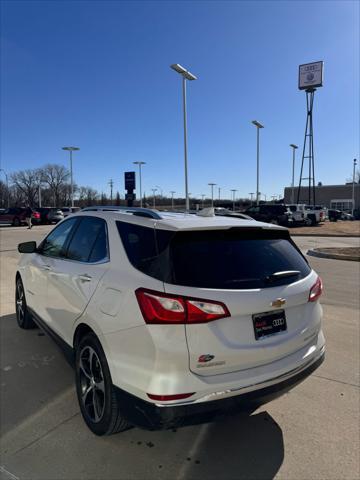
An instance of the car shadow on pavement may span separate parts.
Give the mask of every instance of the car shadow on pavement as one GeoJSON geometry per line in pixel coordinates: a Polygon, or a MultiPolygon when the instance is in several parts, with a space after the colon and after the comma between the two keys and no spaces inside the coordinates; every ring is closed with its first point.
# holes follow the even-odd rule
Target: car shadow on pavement
{"type": "Polygon", "coordinates": [[[187,471],[187,478],[208,478],[245,480],[266,479],[274,478],[283,463],[284,455],[284,447],[282,431],[280,427],[276,422],[265,410],[257,414],[249,415],[242,414],[225,418],[209,425],[198,453],[198,464],[193,464],[187,471]]]}

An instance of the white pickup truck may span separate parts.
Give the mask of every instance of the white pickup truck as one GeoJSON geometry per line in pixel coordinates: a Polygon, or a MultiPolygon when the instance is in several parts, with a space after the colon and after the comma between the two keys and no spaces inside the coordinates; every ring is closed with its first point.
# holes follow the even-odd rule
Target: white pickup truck
{"type": "Polygon", "coordinates": [[[325,220],[325,211],[317,207],[311,206],[304,204],[288,204],[287,207],[292,211],[294,215],[300,213],[302,216],[302,221],[307,225],[315,225],[320,222],[325,220]]]}

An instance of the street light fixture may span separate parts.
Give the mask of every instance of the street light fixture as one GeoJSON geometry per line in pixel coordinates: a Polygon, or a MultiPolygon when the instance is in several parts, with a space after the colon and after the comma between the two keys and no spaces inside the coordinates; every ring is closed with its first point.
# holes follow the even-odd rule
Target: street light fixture
{"type": "Polygon", "coordinates": [[[216,183],[208,183],[209,186],[211,186],[211,204],[212,208],[214,206],[213,191],[213,187],[217,185],[216,183]]]}
{"type": "Polygon", "coordinates": [[[238,191],[235,189],[231,189],[231,191],[233,195],[233,211],[235,211],[235,193],[238,191]]]}
{"type": "Polygon", "coordinates": [[[72,156],[72,152],[80,150],[80,148],[78,147],[71,146],[67,147],[62,147],[63,150],[71,152],[70,153],[70,166],[71,184],[71,207],[74,207],[73,188],[73,175],[72,156]]]}
{"type": "Polygon", "coordinates": [[[172,64],[170,67],[182,76],[182,81],[183,103],[183,112],[184,134],[184,159],[185,181],[185,193],[186,207],[186,211],[188,211],[190,206],[189,202],[188,185],[188,172],[187,149],[187,116],[186,111],[187,113],[186,98],[186,80],[192,81],[198,78],[179,64],[172,64]]]}
{"type": "Polygon", "coordinates": [[[7,206],[9,209],[10,205],[10,194],[9,187],[8,176],[5,170],[1,168],[0,171],[0,172],[2,171],[4,173],[6,181],[7,191],[7,206]]]}
{"type": "Polygon", "coordinates": [[[256,203],[258,206],[259,202],[259,150],[259,130],[265,127],[259,122],[253,119],[252,124],[256,126],[257,130],[257,178],[256,197],[256,203]]]}
{"type": "Polygon", "coordinates": [[[290,146],[293,150],[292,159],[292,178],[291,189],[292,187],[291,194],[291,201],[292,205],[295,201],[294,198],[294,180],[295,162],[295,150],[298,149],[298,146],[294,144],[290,144],[290,146]]]}
{"type": "Polygon", "coordinates": [[[254,192],[249,192],[249,194],[251,197],[251,206],[253,202],[253,198],[254,192]]]}
{"type": "Polygon", "coordinates": [[[132,163],[135,164],[139,166],[139,178],[140,196],[140,207],[142,207],[142,180],[141,169],[142,165],[146,164],[146,162],[140,161],[136,161],[132,163]]]}
{"type": "Polygon", "coordinates": [[[357,159],[354,159],[353,162],[353,177],[352,194],[352,216],[354,216],[355,202],[355,171],[357,163],[357,159]]]}

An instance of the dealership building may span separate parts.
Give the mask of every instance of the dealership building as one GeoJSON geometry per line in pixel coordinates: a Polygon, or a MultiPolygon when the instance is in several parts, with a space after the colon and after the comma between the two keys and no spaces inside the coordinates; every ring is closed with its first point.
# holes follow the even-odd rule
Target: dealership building
{"type": "MultiPolygon", "coordinates": [[[[351,212],[352,208],[356,210],[360,210],[360,184],[355,182],[354,189],[354,207],[353,204],[353,182],[342,185],[319,185],[315,187],[315,203],[331,209],[338,209],[338,210],[351,212]]],[[[308,187],[302,186],[300,190],[299,204],[308,204],[309,192],[308,187]]],[[[285,203],[292,203],[292,187],[285,187],[284,192],[284,199],[285,203]]],[[[297,203],[298,187],[294,187],[294,203],[297,203]]]]}

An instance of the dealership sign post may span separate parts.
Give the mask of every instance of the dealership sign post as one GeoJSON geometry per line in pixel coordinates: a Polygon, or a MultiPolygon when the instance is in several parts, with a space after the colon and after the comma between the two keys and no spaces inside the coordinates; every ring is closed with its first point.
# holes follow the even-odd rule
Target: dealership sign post
{"type": "Polygon", "coordinates": [[[312,115],[313,109],[314,95],[317,88],[323,86],[323,61],[314,62],[312,63],[299,65],[298,88],[301,90],[305,90],[306,94],[307,111],[307,115],[304,142],[303,146],[301,167],[298,192],[297,193],[297,204],[300,204],[301,187],[302,180],[308,180],[308,193],[307,198],[302,197],[301,202],[306,202],[310,205],[316,205],[315,192],[315,177],[314,154],[313,129],[313,119],[312,115]],[[305,173],[304,166],[304,161],[308,159],[308,169],[305,173]]]}
{"type": "Polygon", "coordinates": [[[323,83],[323,61],[315,62],[309,64],[299,65],[299,71],[298,88],[301,90],[312,90],[318,87],[322,87],[323,83]]]}
{"type": "Polygon", "coordinates": [[[127,204],[128,208],[133,206],[133,201],[134,201],[136,197],[135,196],[134,191],[136,187],[135,182],[135,172],[131,171],[131,172],[124,172],[125,189],[127,192],[125,196],[125,199],[127,200],[127,204]]]}

